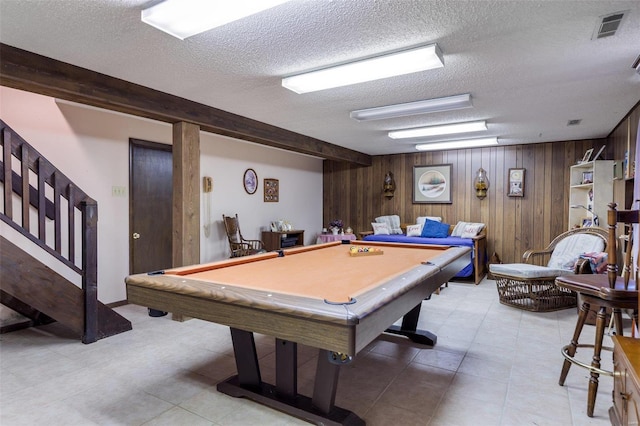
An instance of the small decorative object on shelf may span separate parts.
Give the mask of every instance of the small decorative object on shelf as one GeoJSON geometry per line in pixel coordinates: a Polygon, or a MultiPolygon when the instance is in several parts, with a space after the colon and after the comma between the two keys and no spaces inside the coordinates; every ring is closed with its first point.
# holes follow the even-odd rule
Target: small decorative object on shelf
{"type": "Polygon", "coordinates": [[[329,226],[332,231],[333,235],[338,235],[340,233],[344,226],[344,224],[342,220],[338,219],[339,220],[334,220],[329,223],[329,226]]]}

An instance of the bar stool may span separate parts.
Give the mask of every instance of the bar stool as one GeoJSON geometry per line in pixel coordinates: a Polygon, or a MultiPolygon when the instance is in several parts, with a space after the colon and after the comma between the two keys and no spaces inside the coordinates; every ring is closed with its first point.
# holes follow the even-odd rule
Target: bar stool
{"type": "Polygon", "coordinates": [[[601,370],[601,349],[613,350],[609,347],[603,347],[603,341],[606,324],[607,307],[611,309],[614,320],[616,334],[623,336],[622,310],[632,311],[636,325],[638,318],[638,290],[637,285],[639,260],[635,259],[635,266],[634,279],[630,279],[633,270],[631,253],[634,241],[633,234],[637,233],[639,210],[616,210],[616,203],[610,203],[608,213],[607,274],[583,275],[569,275],[561,276],[556,279],[556,284],[561,287],[579,293],[583,301],[571,342],[562,348],[562,354],[565,358],[559,380],[559,385],[563,386],[572,363],[584,368],[590,371],[587,406],[587,416],[593,417],[595,403],[598,386],[599,375],[614,375],[611,371],[601,370]],[[580,344],[578,340],[586,320],[591,304],[598,305],[599,309],[597,313],[595,339],[594,344],[580,344]],[[618,223],[623,223],[630,232],[626,233],[628,240],[623,248],[624,264],[621,276],[618,275],[617,258],[617,240],[616,231],[618,223]],[[593,348],[593,355],[591,365],[580,361],[575,358],[577,348],[593,348]]]}

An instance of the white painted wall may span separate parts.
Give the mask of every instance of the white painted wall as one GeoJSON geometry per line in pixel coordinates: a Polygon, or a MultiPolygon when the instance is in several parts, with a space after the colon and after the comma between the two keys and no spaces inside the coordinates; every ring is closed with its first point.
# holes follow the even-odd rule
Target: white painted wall
{"type": "MultiPolygon", "coordinates": [[[[171,144],[172,128],[168,124],[117,113],[58,102],[51,98],[0,86],[0,117],[29,143],[98,203],[98,279],[99,299],[106,304],[126,299],[124,280],[129,271],[129,228],[128,193],[123,196],[112,196],[112,187],[129,187],[129,138],[171,144]]],[[[273,220],[284,219],[290,221],[296,229],[305,229],[305,244],[311,244],[322,227],[322,160],[315,158],[208,133],[201,133],[201,176],[212,176],[214,184],[211,200],[211,233],[207,238],[204,233],[205,211],[201,209],[201,262],[228,258],[229,252],[221,214],[239,214],[242,233],[247,238],[260,238],[260,234],[273,220]],[[280,203],[267,203],[263,201],[263,178],[275,178],[280,180],[280,203]],[[259,189],[252,196],[245,192],[242,182],[244,171],[251,167],[258,173],[259,189]]],[[[201,199],[204,207],[204,195],[201,199]]]]}

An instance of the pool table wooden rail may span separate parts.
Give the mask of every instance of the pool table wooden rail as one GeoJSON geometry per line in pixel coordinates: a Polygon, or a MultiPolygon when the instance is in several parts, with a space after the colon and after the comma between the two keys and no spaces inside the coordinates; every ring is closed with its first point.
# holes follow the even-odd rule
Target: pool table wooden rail
{"type": "MultiPolygon", "coordinates": [[[[137,274],[126,278],[128,302],[226,325],[233,328],[269,335],[282,339],[332,351],[355,355],[392,324],[430,295],[460,270],[470,249],[465,247],[454,247],[446,250],[432,259],[430,264],[418,266],[386,281],[382,289],[375,287],[357,296],[357,303],[350,305],[328,305],[321,300],[284,294],[271,294],[267,291],[250,289],[193,280],[183,276],[137,274]]],[[[256,255],[256,259],[274,254],[256,255]]]]}

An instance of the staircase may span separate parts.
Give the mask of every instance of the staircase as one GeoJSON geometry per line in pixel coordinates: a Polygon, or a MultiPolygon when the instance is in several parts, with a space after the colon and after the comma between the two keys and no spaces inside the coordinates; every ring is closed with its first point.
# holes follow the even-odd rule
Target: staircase
{"type": "Polygon", "coordinates": [[[28,252],[4,236],[0,236],[0,303],[29,318],[37,325],[55,320],[77,332],[83,343],[91,343],[108,336],[131,330],[131,322],[97,300],[97,203],[80,189],[5,123],[0,119],[0,142],[2,150],[2,160],[0,164],[0,180],[3,185],[3,203],[0,219],[20,234],[24,244],[28,246],[28,252]],[[67,269],[80,277],[81,288],[46,265],[29,253],[46,253],[67,269]]]}

